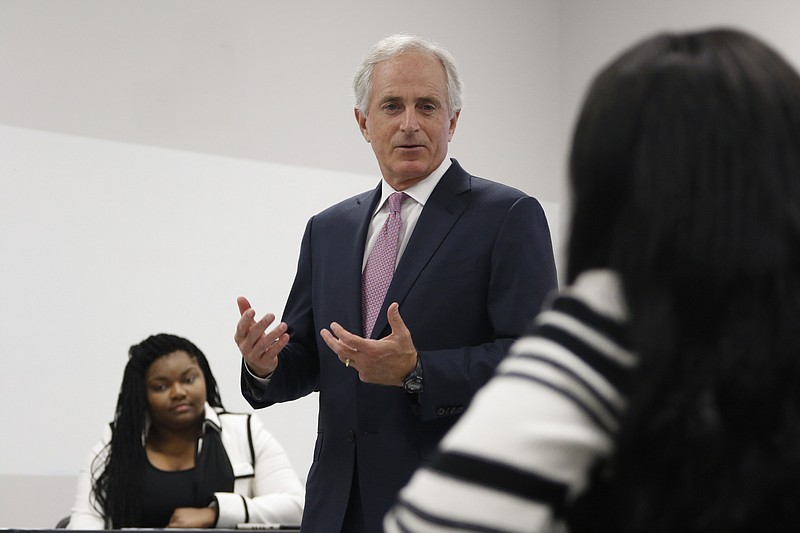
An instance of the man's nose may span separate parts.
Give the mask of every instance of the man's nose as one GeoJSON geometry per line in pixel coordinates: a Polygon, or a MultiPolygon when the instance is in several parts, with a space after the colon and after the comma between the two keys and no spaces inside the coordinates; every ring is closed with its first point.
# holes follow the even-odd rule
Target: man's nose
{"type": "Polygon", "coordinates": [[[411,133],[415,132],[419,130],[419,123],[416,111],[416,109],[410,108],[403,113],[401,128],[405,133],[411,133]]]}

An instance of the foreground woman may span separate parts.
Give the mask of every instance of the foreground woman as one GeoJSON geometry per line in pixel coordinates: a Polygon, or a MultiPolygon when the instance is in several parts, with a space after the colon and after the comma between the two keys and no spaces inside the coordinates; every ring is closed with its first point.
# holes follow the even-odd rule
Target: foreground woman
{"type": "Polygon", "coordinates": [[[568,287],[536,321],[529,334],[521,339],[443,442],[439,459],[413,476],[386,521],[387,531],[574,532],[727,533],[800,531],[800,302],[800,76],[770,47],[741,31],[716,30],[654,36],[629,49],[600,72],[591,87],[577,123],[570,161],[570,183],[573,196],[568,259],[568,287]]]}

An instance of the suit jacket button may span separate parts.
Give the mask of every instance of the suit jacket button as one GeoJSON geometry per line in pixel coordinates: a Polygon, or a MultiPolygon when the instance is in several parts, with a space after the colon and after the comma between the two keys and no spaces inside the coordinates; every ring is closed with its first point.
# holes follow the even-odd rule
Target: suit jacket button
{"type": "Polygon", "coordinates": [[[353,430],[351,429],[349,430],[348,431],[348,441],[350,442],[354,442],[355,440],[355,434],[353,430]]]}
{"type": "Polygon", "coordinates": [[[445,408],[444,407],[441,407],[437,408],[436,412],[438,416],[444,416],[446,412],[445,408]]]}

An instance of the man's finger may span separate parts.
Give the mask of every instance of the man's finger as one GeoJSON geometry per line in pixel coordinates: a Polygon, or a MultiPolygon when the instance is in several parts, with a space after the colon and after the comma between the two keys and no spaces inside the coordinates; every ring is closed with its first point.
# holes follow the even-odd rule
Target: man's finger
{"type": "Polygon", "coordinates": [[[287,327],[285,323],[280,323],[272,330],[268,332],[268,329],[275,319],[275,314],[268,313],[257,322],[252,323],[247,335],[248,342],[252,345],[253,349],[258,348],[258,351],[265,351],[270,348],[275,341],[283,334],[287,331],[287,327]]]}
{"type": "Polygon", "coordinates": [[[273,323],[276,317],[273,313],[267,313],[255,324],[260,331],[260,333],[264,333],[269,326],[273,323]]]}
{"type": "Polygon", "coordinates": [[[255,324],[254,319],[255,311],[251,309],[247,309],[238,320],[235,332],[234,340],[238,343],[247,337],[251,327],[255,324]]]}
{"type": "MultiPolygon", "coordinates": [[[[339,337],[327,329],[321,329],[320,334],[324,341],[332,351],[334,351],[343,363],[348,359],[353,359],[353,355],[359,351],[355,347],[350,346],[339,337]]],[[[332,327],[335,325],[342,331],[346,331],[342,327],[333,322],[332,327]]]]}
{"type": "Polygon", "coordinates": [[[237,299],[237,303],[239,310],[240,314],[244,314],[246,310],[251,309],[252,307],[246,297],[240,296],[237,299]]]}
{"type": "Polygon", "coordinates": [[[405,323],[403,321],[399,311],[399,303],[394,302],[387,308],[387,319],[390,326],[393,332],[406,329],[405,323]]]}
{"type": "Polygon", "coordinates": [[[330,326],[333,333],[339,340],[342,345],[349,350],[356,351],[364,347],[364,339],[361,337],[350,332],[334,321],[330,326]]]}
{"type": "Polygon", "coordinates": [[[341,341],[334,336],[328,329],[323,329],[319,332],[323,340],[333,352],[337,354],[337,355],[343,363],[346,358],[339,352],[342,352],[342,345],[341,341]]]}

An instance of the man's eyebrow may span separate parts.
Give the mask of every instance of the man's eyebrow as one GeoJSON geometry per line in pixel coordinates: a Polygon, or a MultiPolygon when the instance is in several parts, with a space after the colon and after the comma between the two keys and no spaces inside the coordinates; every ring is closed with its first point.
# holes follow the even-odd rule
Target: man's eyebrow
{"type": "Polygon", "coordinates": [[[396,101],[400,99],[400,97],[395,95],[386,95],[381,97],[378,101],[379,104],[385,103],[387,102],[396,101]]]}
{"type": "MultiPolygon", "coordinates": [[[[422,102],[441,103],[443,98],[434,95],[429,96],[422,96],[415,99],[415,102],[422,102]]],[[[383,103],[402,100],[402,97],[395,95],[388,94],[390,95],[385,95],[379,98],[378,103],[383,103]]]]}

